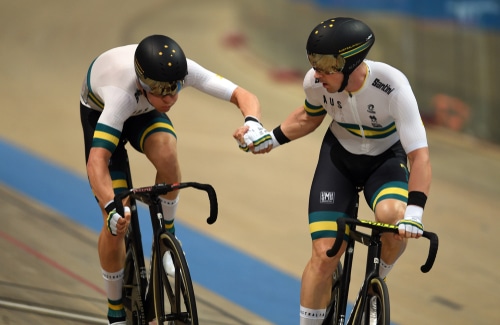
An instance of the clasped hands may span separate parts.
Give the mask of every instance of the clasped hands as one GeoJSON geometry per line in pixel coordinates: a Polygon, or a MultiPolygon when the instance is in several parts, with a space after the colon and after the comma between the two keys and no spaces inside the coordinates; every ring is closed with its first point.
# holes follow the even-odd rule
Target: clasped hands
{"type": "Polygon", "coordinates": [[[236,140],[238,144],[240,149],[246,152],[251,152],[255,154],[259,154],[268,153],[273,147],[273,142],[271,133],[264,128],[259,122],[252,120],[247,120],[245,124],[237,129],[233,134],[234,139],[236,140]]]}

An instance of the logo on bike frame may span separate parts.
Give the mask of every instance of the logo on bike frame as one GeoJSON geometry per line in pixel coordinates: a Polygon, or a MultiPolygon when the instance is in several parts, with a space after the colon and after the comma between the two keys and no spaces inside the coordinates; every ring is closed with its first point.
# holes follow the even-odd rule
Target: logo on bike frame
{"type": "Polygon", "coordinates": [[[358,220],[362,223],[367,224],[378,226],[381,226],[387,228],[398,229],[398,226],[389,224],[387,224],[379,222],[367,220],[360,220],[362,219],[358,220]]]}

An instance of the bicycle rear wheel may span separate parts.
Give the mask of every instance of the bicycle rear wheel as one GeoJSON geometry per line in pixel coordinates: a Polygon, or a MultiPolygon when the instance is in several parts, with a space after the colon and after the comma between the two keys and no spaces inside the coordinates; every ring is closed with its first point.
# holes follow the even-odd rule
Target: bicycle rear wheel
{"type": "Polygon", "coordinates": [[[333,275],[331,296],[331,300],[328,306],[327,306],[325,318],[321,325],[338,325],[339,321],[338,322],[339,314],[339,303],[341,298],[340,295],[340,283],[342,275],[342,265],[340,261],[339,262],[336,269],[333,275]]]}
{"type": "Polygon", "coordinates": [[[156,256],[156,249],[153,255],[153,267],[155,267],[153,274],[153,284],[155,311],[157,324],[179,325],[184,324],[198,325],[198,319],[196,303],[194,291],[188,266],[182,249],[177,239],[171,234],[167,232],[161,234],[158,243],[160,251],[160,256],[156,256]],[[163,266],[162,257],[166,252],[170,252],[175,268],[175,276],[168,276],[163,266]]]}

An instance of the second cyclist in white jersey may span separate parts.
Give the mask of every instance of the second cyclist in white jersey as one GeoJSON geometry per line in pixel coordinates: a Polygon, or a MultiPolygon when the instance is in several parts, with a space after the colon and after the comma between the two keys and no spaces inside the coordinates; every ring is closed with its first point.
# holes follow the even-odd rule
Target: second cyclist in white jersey
{"type": "Polygon", "coordinates": [[[306,46],[308,59],[312,67],[306,74],[304,80],[305,103],[296,109],[277,127],[269,133],[273,139],[273,145],[256,147],[252,140],[258,131],[242,127],[233,136],[247,152],[265,153],[279,146],[313,132],[328,114],[332,119],[323,139],[309,197],[309,227],[312,240],[312,255],[303,272],[300,299],[300,325],[321,324],[330,296],[332,275],[345,248],[345,244],[337,256],[331,259],[326,256],[326,251],[331,248],[336,236],[336,220],[340,217],[351,217],[357,190],[362,189],[367,203],[373,209],[376,221],[399,225],[399,235],[387,234],[383,236],[382,257],[380,271],[382,278],[387,275],[406,247],[408,238],[419,238],[423,231],[422,217],[431,181],[431,168],[425,130],[421,120],[416,100],[407,78],[398,70],[384,63],[364,60],[375,40],[372,30],[358,19],[340,17],[326,20],[315,27],[310,34],[306,46]]]}
{"type": "MultiPolygon", "coordinates": [[[[259,122],[261,110],[257,96],[186,58],[180,46],[171,38],[161,35],[151,35],[137,44],[114,48],[101,54],[92,62],[84,79],[80,99],[80,112],[84,138],[88,178],[94,194],[102,211],[103,224],[98,243],[98,252],[108,298],[108,319],[110,324],[119,325],[125,324],[125,314],[122,303],[122,283],[125,255],[124,236],[129,223],[130,213],[126,209],[124,218],[117,213],[113,200],[115,193],[126,189],[124,164],[128,158],[124,147],[127,142],[135,149],[144,154],[156,169],[155,183],[177,183],[182,180],[177,154],[177,134],[167,113],[177,101],[180,91],[187,87],[193,87],[207,94],[232,103],[238,107],[245,119],[244,124],[257,133],[265,132],[259,122]]],[[[168,231],[175,233],[174,220],[179,199],[177,191],[161,197],[164,217],[168,231]]],[[[172,268],[171,257],[167,254],[164,259],[167,269],[172,268]]],[[[269,136],[264,142],[272,143],[269,136]]],[[[214,117],[215,122],[221,117],[214,117]]],[[[196,113],[192,109],[189,114],[196,113]]]]}

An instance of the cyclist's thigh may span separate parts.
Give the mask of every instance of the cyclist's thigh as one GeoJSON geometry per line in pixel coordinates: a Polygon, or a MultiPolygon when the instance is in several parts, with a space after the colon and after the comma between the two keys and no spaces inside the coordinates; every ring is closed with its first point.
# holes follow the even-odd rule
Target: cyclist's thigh
{"type": "MultiPolygon", "coordinates": [[[[143,147],[144,153],[147,157],[158,169],[162,169],[168,167],[165,165],[169,165],[173,166],[178,165],[177,144],[177,139],[172,133],[164,131],[164,127],[156,130],[156,132],[150,134],[146,139],[143,147]]],[[[166,173],[173,173],[167,170],[166,173]]]]}
{"type": "Polygon", "coordinates": [[[354,201],[357,189],[353,184],[333,163],[331,159],[330,153],[333,140],[333,134],[328,130],[325,136],[321,147],[318,161],[310,191],[309,202],[309,223],[311,238],[314,240],[322,238],[335,238],[337,229],[336,220],[341,217],[351,217],[354,206],[354,201]]]}
{"type": "Polygon", "coordinates": [[[133,147],[138,151],[145,154],[145,149],[146,143],[150,136],[158,133],[174,139],[177,137],[175,130],[171,121],[166,114],[154,110],[150,112],[129,118],[125,124],[124,129],[128,140],[133,147]]]}
{"type": "Polygon", "coordinates": [[[372,210],[376,212],[376,216],[379,221],[387,223],[393,223],[398,220],[400,215],[404,212],[404,208],[406,204],[408,192],[408,171],[406,163],[406,155],[398,143],[394,149],[395,155],[384,162],[372,173],[365,184],[364,191],[365,198],[372,210]]]}

